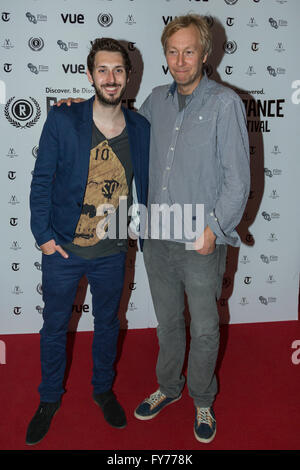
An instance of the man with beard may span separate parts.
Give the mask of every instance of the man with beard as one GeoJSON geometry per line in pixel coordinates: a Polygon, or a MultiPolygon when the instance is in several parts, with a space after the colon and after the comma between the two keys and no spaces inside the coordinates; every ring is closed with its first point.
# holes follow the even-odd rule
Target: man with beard
{"type": "Polygon", "coordinates": [[[53,107],[49,113],[41,135],[38,154],[31,184],[30,204],[32,232],[42,251],[43,324],[40,334],[42,380],[39,388],[40,404],[27,430],[26,443],[32,445],[40,442],[47,433],[54,415],[60,407],[66,361],[66,334],[79,281],[85,274],[90,285],[94,320],[94,333],[92,350],[93,362],[93,398],[102,410],[105,420],[114,428],[124,428],[126,424],[126,414],[113,393],[114,367],[119,329],[118,309],[123,287],[127,244],[127,210],[124,235],[118,216],[120,201],[126,199],[130,202],[135,196],[140,204],[146,205],[148,182],[149,124],[144,117],[122,107],[121,103],[132,66],[127,51],[118,41],[108,38],[94,40],[87,59],[88,79],[95,89],[95,97],[72,106],[53,107]],[[110,232],[110,215],[114,215],[114,230],[110,232]]]}

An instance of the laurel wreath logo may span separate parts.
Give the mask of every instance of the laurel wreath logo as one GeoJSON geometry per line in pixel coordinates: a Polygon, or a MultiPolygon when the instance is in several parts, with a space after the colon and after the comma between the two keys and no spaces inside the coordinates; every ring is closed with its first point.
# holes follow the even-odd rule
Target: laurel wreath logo
{"type": "Polygon", "coordinates": [[[36,107],[36,116],[30,121],[23,125],[19,122],[15,120],[10,116],[9,111],[10,105],[12,101],[13,101],[15,97],[11,97],[6,104],[4,109],[4,113],[6,118],[14,127],[22,129],[27,128],[31,128],[39,119],[41,115],[41,111],[40,107],[38,103],[33,97],[29,97],[32,101],[36,107]]]}

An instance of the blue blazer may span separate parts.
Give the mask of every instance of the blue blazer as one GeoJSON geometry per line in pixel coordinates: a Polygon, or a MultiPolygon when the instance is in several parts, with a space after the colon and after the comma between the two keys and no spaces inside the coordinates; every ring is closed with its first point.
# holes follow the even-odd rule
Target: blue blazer
{"type": "MultiPolygon", "coordinates": [[[[58,244],[64,244],[72,241],[81,212],[88,175],[92,135],[93,105],[94,97],[86,101],[78,103],[73,103],[69,108],[65,103],[59,107],[53,106],[50,111],[44,125],[39,144],[38,156],[33,173],[30,196],[31,224],[31,230],[39,246],[52,239],[58,244]]],[[[147,205],[149,154],[150,125],[146,119],[139,114],[122,107],[126,123],[128,135],[137,195],[139,204],[147,205]]]]}

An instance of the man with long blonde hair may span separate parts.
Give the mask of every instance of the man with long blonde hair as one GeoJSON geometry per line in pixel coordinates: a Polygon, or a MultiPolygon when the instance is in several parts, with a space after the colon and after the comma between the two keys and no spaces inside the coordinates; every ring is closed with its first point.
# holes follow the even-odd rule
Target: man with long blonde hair
{"type": "MultiPolygon", "coordinates": [[[[231,90],[209,79],[203,70],[203,66],[212,50],[211,32],[205,18],[190,14],[176,18],[165,27],[161,39],[169,70],[174,80],[173,84],[154,88],[143,104],[139,112],[147,118],[151,125],[149,186],[148,208],[154,205],[204,205],[204,221],[202,234],[191,241],[185,234],[179,239],[171,229],[168,239],[150,237],[144,244],[144,258],[158,325],[159,352],[156,370],[159,389],[143,401],[134,412],[136,418],[143,420],[152,419],[166,406],[180,399],[185,380],[182,373],[186,347],[186,327],[183,312],[185,308],[184,297],[186,292],[191,320],[190,325],[191,340],[188,361],[187,382],[189,393],[195,403],[194,435],[199,442],[210,443],[216,435],[216,420],[212,406],[217,392],[215,369],[219,346],[219,319],[216,301],[220,295],[225,267],[227,245],[239,246],[240,239],[235,229],[241,219],[249,193],[249,148],[244,107],[239,97],[231,90]],[[185,248],[192,243],[193,250],[185,248]]],[[[160,221],[160,234],[164,234],[164,222],[160,221]]]]}

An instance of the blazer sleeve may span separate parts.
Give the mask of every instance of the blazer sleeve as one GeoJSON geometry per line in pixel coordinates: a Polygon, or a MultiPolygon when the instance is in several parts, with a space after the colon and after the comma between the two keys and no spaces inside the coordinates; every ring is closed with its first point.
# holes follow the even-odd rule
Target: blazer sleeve
{"type": "Polygon", "coordinates": [[[146,99],[141,106],[138,111],[138,113],[145,117],[151,125],[151,112],[152,96],[152,92],[146,99]]]}
{"type": "Polygon", "coordinates": [[[39,144],[38,154],[34,169],[31,185],[30,196],[30,210],[31,214],[30,223],[33,235],[36,241],[39,246],[54,238],[53,232],[51,226],[51,217],[52,191],[57,165],[59,153],[56,110],[52,108],[49,113],[43,128],[39,144]]]}

